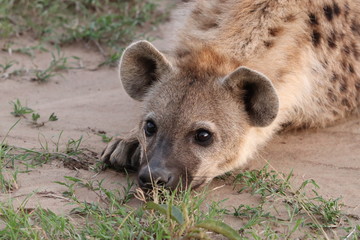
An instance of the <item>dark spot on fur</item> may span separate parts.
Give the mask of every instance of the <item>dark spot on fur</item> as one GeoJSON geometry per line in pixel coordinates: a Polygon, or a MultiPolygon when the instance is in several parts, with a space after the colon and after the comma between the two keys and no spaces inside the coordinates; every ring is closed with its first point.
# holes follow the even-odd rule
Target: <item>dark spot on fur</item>
{"type": "Polygon", "coordinates": [[[335,116],[339,115],[338,114],[338,112],[334,110],[333,109],[332,114],[335,116]]]}
{"type": "Polygon", "coordinates": [[[343,52],[347,55],[349,55],[351,53],[350,50],[349,46],[345,45],[343,48],[343,52]]]}
{"type": "Polygon", "coordinates": [[[276,74],[276,78],[277,78],[279,82],[284,82],[285,79],[284,78],[285,75],[289,73],[289,70],[283,69],[279,69],[276,74]]]}
{"type": "Polygon", "coordinates": [[[264,43],[265,47],[269,48],[273,47],[274,44],[273,41],[264,41],[264,43]]]}
{"type": "Polygon", "coordinates": [[[341,14],[341,10],[337,3],[334,2],[333,7],[334,13],[337,17],[338,16],[341,14]]]}
{"type": "Polygon", "coordinates": [[[355,85],[356,88],[359,92],[360,88],[360,82],[356,82],[355,85]]]}
{"type": "Polygon", "coordinates": [[[357,60],[359,60],[360,54],[360,53],[357,46],[355,42],[352,42],[351,45],[351,49],[353,53],[354,58],[357,60]]]}
{"type": "Polygon", "coordinates": [[[255,4],[257,10],[261,12],[262,15],[266,15],[269,11],[269,3],[268,3],[264,1],[265,2],[261,3],[255,4]]]}
{"type": "Polygon", "coordinates": [[[284,129],[289,128],[292,124],[293,126],[293,122],[292,121],[288,121],[288,122],[281,123],[281,128],[284,129]]]}
{"type": "Polygon", "coordinates": [[[193,8],[192,14],[198,16],[196,15],[200,15],[202,12],[203,11],[199,8],[195,8],[194,10],[193,8]]]}
{"type": "Polygon", "coordinates": [[[340,91],[344,93],[345,92],[347,91],[347,85],[345,82],[341,84],[340,87],[340,91]]]}
{"type": "Polygon", "coordinates": [[[269,30],[268,30],[270,35],[273,37],[277,36],[277,35],[284,29],[275,27],[273,28],[269,28],[269,30]]]}
{"type": "Polygon", "coordinates": [[[351,25],[351,29],[354,34],[359,35],[360,35],[360,24],[354,19],[353,18],[351,25]]]}
{"type": "Polygon", "coordinates": [[[344,60],[341,61],[341,66],[344,71],[348,70],[347,69],[347,62],[344,60]]]}
{"type": "Polygon", "coordinates": [[[292,22],[296,20],[296,19],[295,15],[291,14],[290,14],[288,15],[284,18],[285,23],[286,22],[292,22]]]}
{"type": "Polygon", "coordinates": [[[335,73],[333,73],[331,79],[330,78],[331,82],[335,82],[339,79],[339,75],[335,73]]]}
{"type": "Polygon", "coordinates": [[[321,62],[323,68],[326,69],[328,66],[328,64],[326,60],[321,62]]]}
{"type": "Polygon", "coordinates": [[[219,15],[222,14],[222,10],[220,8],[217,8],[213,9],[213,11],[215,15],[219,15]]]}
{"type": "Polygon", "coordinates": [[[336,43],[336,36],[335,32],[332,32],[330,36],[327,38],[328,46],[331,48],[336,48],[337,44],[336,43]]]}
{"type": "Polygon", "coordinates": [[[331,89],[328,89],[328,94],[327,95],[331,102],[333,102],[333,103],[337,101],[337,97],[336,96],[331,89]]]}
{"type": "Polygon", "coordinates": [[[317,16],[315,14],[311,13],[307,16],[309,16],[309,23],[312,25],[318,25],[319,24],[318,21],[317,16]]]}
{"type": "Polygon", "coordinates": [[[321,40],[321,35],[317,30],[313,30],[311,37],[313,45],[316,47],[320,44],[321,40]]]}
{"type": "Polygon", "coordinates": [[[333,10],[331,6],[327,5],[325,7],[324,5],[323,12],[324,10],[324,14],[329,22],[330,21],[333,19],[333,10]]]}
{"type": "Polygon", "coordinates": [[[192,79],[189,83],[189,86],[192,86],[196,81],[193,77],[192,79]]]}
{"type": "Polygon", "coordinates": [[[345,8],[344,15],[346,20],[347,20],[350,10],[349,4],[347,3],[345,3],[344,8],[345,8]]]}
{"type": "Polygon", "coordinates": [[[212,21],[211,21],[203,23],[200,27],[201,30],[208,30],[213,28],[217,28],[218,26],[218,22],[217,24],[216,20],[212,21]]]}
{"type": "Polygon", "coordinates": [[[342,105],[348,107],[346,108],[351,108],[351,106],[348,100],[344,98],[343,98],[341,102],[342,105]]]}
{"type": "Polygon", "coordinates": [[[348,68],[350,73],[355,73],[355,72],[354,68],[352,64],[349,64],[348,68]]]}

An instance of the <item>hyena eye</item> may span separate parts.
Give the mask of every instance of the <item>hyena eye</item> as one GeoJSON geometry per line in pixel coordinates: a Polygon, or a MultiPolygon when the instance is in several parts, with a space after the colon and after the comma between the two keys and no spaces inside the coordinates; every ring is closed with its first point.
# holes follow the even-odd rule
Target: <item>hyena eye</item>
{"type": "Polygon", "coordinates": [[[196,131],[195,138],[196,143],[202,146],[207,146],[211,144],[212,142],[212,133],[207,130],[203,129],[200,129],[196,131]]]}
{"type": "Polygon", "coordinates": [[[152,120],[147,120],[149,121],[146,121],[144,128],[145,134],[147,137],[151,137],[152,136],[157,132],[157,128],[155,124],[152,120]]]}

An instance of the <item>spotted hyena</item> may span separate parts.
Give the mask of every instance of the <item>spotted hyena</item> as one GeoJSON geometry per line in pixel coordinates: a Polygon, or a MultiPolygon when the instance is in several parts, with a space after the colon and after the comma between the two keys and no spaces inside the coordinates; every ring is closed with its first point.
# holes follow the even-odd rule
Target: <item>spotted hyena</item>
{"type": "Polygon", "coordinates": [[[216,176],[241,166],[256,153],[257,149],[270,139],[275,133],[284,128],[322,127],[359,111],[360,93],[360,0],[198,0],[187,3],[183,10],[183,18],[177,34],[173,49],[165,54],[160,52],[146,40],[131,44],[125,51],[120,62],[120,78],[127,93],[136,100],[144,101],[144,112],[137,127],[129,137],[116,139],[107,146],[102,155],[102,160],[114,166],[138,169],[138,179],[141,187],[146,188],[154,182],[173,188],[180,183],[194,187],[200,186],[216,176]]]}

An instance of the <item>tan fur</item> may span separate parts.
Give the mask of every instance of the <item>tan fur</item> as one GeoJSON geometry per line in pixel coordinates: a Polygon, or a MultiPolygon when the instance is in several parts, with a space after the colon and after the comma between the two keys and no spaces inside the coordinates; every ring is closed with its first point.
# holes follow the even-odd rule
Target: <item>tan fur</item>
{"type": "MultiPolygon", "coordinates": [[[[145,100],[145,113],[140,125],[138,137],[139,141],[144,143],[143,150],[158,151],[155,145],[159,144],[159,136],[154,140],[145,139],[142,133],[146,117],[150,112],[157,123],[162,144],[170,149],[166,156],[186,170],[195,186],[220,174],[241,166],[275,133],[283,128],[323,127],[347,116],[359,112],[360,98],[360,0],[240,0],[198,0],[187,3],[182,11],[182,18],[173,51],[167,52],[167,58],[155,50],[138,52],[142,57],[157,56],[158,63],[152,83],[145,86],[131,76],[142,79],[141,71],[133,67],[122,67],[124,72],[134,86],[141,89],[141,95],[132,97],[145,100]],[[267,126],[252,126],[247,103],[244,99],[245,89],[241,88],[243,79],[233,85],[239,90],[227,89],[224,85],[224,80],[237,70],[241,65],[265,75],[272,83],[279,101],[279,110],[274,120],[267,126]],[[200,123],[214,133],[214,145],[205,148],[197,146],[190,138],[200,123]],[[160,73],[156,72],[157,69],[169,69],[160,73]],[[163,141],[172,142],[168,147],[163,141]]],[[[125,52],[121,66],[124,66],[135,59],[125,55],[130,51],[137,52],[136,44],[125,52]]],[[[164,168],[175,168],[170,164],[165,163],[164,168]]],[[[259,108],[272,107],[272,102],[259,108]]],[[[102,159],[109,162],[109,153],[102,159]]],[[[124,86],[130,81],[122,79],[124,86]]],[[[145,161],[139,160],[143,166],[145,161]]]]}

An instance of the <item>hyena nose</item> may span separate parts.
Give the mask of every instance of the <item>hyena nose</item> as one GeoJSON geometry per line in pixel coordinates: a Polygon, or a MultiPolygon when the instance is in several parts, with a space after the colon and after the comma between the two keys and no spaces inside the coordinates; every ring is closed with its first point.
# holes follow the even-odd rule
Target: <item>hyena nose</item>
{"type": "Polygon", "coordinates": [[[171,172],[169,170],[160,168],[153,169],[149,169],[147,166],[140,169],[138,176],[138,180],[139,184],[142,189],[152,189],[155,185],[160,186],[169,187],[170,181],[171,183],[172,176],[171,172]]]}

